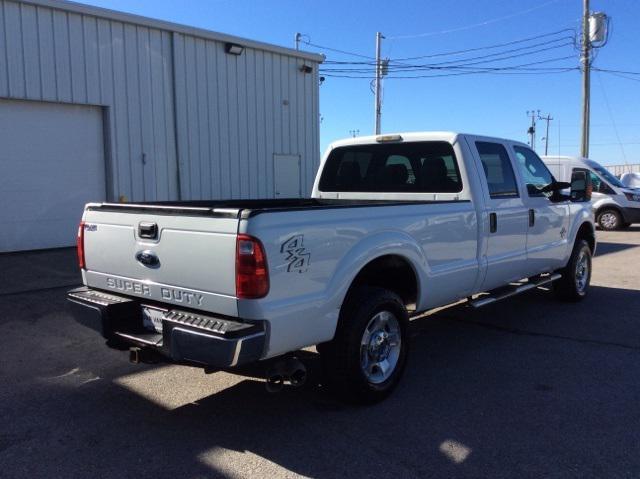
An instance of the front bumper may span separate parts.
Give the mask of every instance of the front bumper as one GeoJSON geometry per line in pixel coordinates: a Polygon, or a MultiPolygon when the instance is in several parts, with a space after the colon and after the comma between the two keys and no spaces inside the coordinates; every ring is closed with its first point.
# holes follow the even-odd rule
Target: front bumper
{"type": "Polygon", "coordinates": [[[625,223],[640,223],[640,203],[638,207],[627,207],[623,208],[623,213],[625,223]]]}
{"type": "Polygon", "coordinates": [[[107,339],[116,338],[130,344],[154,351],[175,362],[194,363],[207,367],[226,368],[261,360],[264,353],[266,337],[266,321],[254,321],[250,322],[214,316],[208,313],[171,309],[167,309],[166,305],[148,304],[140,300],[83,287],[67,292],[67,298],[71,303],[74,317],[80,323],[99,332],[107,339]],[[162,334],[144,328],[142,309],[146,306],[162,309],[162,334]]]}

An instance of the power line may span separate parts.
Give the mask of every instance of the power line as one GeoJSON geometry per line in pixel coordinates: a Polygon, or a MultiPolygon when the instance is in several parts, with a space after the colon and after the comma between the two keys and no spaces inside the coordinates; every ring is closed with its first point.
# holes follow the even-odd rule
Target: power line
{"type": "Polygon", "coordinates": [[[615,134],[619,144],[623,159],[624,163],[628,165],[624,147],[621,140],[612,110],[610,105],[608,99],[604,86],[599,74],[596,76],[600,85],[605,102],[615,134]]]}
{"type": "MultiPolygon", "coordinates": [[[[522,52],[517,54],[504,56],[495,58],[488,59],[496,55],[490,55],[470,58],[462,60],[450,61],[435,63],[400,66],[396,65],[389,65],[388,72],[399,72],[418,71],[442,68],[466,67],[485,64],[489,62],[498,62],[515,58],[520,58],[564,47],[567,44],[543,48],[528,52],[522,52]],[[468,61],[470,60],[478,60],[476,61],[468,61]]],[[[322,68],[322,72],[362,73],[370,73],[373,68],[322,68]]],[[[508,52],[501,52],[500,55],[503,55],[508,52]]],[[[565,57],[569,59],[574,57],[565,57]]]]}
{"type": "Polygon", "coordinates": [[[547,33],[502,43],[467,49],[424,55],[413,57],[400,58],[396,61],[403,61],[444,56],[456,55],[478,51],[503,47],[526,42],[560,34],[566,32],[573,32],[575,36],[575,30],[571,28],[567,28],[547,33]]]}
{"type": "Polygon", "coordinates": [[[375,61],[375,58],[373,57],[357,53],[334,48],[332,47],[328,47],[312,43],[310,41],[306,41],[302,40],[302,42],[309,46],[321,49],[335,52],[356,57],[369,59],[375,61]]]}
{"type": "Polygon", "coordinates": [[[640,72],[626,71],[616,70],[612,69],[608,69],[593,67],[593,70],[610,73],[614,73],[632,75],[640,75],[640,72]]]}
{"type": "Polygon", "coordinates": [[[542,4],[527,9],[507,15],[488,20],[478,23],[446,30],[427,32],[409,35],[401,35],[388,37],[389,40],[396,40],[405,39],[420,38],[463,31],[484,26],[487,25],[526,14],[545,7],[551,4],[558,2],[560,0],[550,0],[542,4]]]}
{"type": "MultiPolygon", "coordinates": [[[[526,70],[536,71],[539,70],[551,71],[569,69],[573,70],[579,68],[574,66],[558,67],[526,68],[538,65],[575,58],[572,56],[562,56],[564,57],[549,58],[537,61],[518,64],[514,65],[496,66],[470,66],[473,64],[461,65],[452,65],[446,66],[432,65],[426,65],[422,67],[409,70],[397,70],[396,73],[402,73],[414,71],[418,72],[423,71],[438,71],[461,70],[469,69],[471,73],[485,71],[526,70]]],[[[372,70],[359,71],[356,69],[322,69],[321,73],[354,73],[364,75],[370,74],[372,70]]],[[[399,78],[396,76],[390,76],[393,78],[399,78]]],[[[362,77],[367,79],[367,76],[362,77]]]]}
{"type": "Polygon", "coordinates": [[[633,81],[640,82],[640,78],[635,78],[627,76],[626,75],[613,72],[602,71],[604,72],[602,73],[607,73],[615,76],[621,78],[633,81]]]}
{"type": "MultiPolygon", "coordinates": [[[[567,36],[559,39],[548,42],[543,42],[529,46],[483,55],[463,59],[453,60],[429,64],[432,65],[437,65],[468,64],[467,62],[471,60],[482,60],[475,63],[481,63],[487,59],[492,58],[492,61],[498,61],[532,55],[542,52],[574,45],[573,38],[571,43],[566,42],[561,44],[547,47],[525,52],[521,51],[554,43],[560,40],[566,40],[567,36]],[[520,53],[499,58],[504,55],[516,52],[520,52],[520,53]]],[[[397,68],[401,68],[401,66],[396,66],[397,68]]]]}
{"type": "MultiPolygon", "coordinates": [[[[475,69],[470,71],[466,71],[449,73],[439,73],[428,75],[397,76],[391,75],[386,78],[401,79],[409,79],[432,78],[458,76],[477,74],[518,75],[553,74],[579,70],[579,67],[568,67],[551,70],[547,68],[543,68],[539,70],[528,69],[523,71],[519,70],[517,66],[512,66],[508,67],[495,67],[491,69],[475,69]]],[[[324,76],[336,78],[367,79],[372,79],[375,77],[362,75],[353,75],[334,73],[327,73],[321,72],[324,76]]],[[[538,63],[558,61],[574,57],[568,56],[533,63],[538,63]]]]}
{"type": "MultiPolygon", "coordinates": [[[[404,61],[445,56],[453,56],[485,50],[489,50],[502,47],[531,41],[559,34],[564,32],[571,31],[575,33],[574,29],[565,29],[557,31],[507,42],[469,49],[437,53],[412,57],[392,59],[390,61],[395,63],[404,61]]],[[[506,50],[478,57],[474,57],[452,61],[464,61],[476,58],[482,58],[486,56],[494,56],[502,54],[525,50],[554,43],[565,40],[570,40],[575,47],[575,36],[564,36],[558,38],[521,47],[514,49],[506,50]]],[[[337,61],[327,60],[323,64],[336,65],[375,65],[375,59],[368,62],[348,61],[337,61]]]]}

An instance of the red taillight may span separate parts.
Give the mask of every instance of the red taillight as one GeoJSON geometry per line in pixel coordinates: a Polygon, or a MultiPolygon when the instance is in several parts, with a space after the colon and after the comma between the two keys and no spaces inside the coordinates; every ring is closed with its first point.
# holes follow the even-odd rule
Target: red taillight
{"type": "Polygon", "coordinates": [[[79,264],[80,269],[84,269],[85,267],[84,240],[84,228],[85,224],[84,221],[81,221],[78,228],[76,247],[77,245],[78,266],[79,264]]]}
{"type": "Polygon", "coordinates": [[[269,279],[265,252],[261,242],[257,239],[247,235],[241,234],[237,236],[236,251],[236,296],[240,298],[252,299],[265,297],[269,290],[269,279]]]}

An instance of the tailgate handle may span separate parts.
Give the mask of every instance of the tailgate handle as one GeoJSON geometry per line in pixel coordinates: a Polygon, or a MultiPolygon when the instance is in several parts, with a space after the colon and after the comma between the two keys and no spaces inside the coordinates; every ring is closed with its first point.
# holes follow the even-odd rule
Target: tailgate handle
{"type": "Polygon", "coordinates": [[[138,229],[138,236],[141,238],[152,239],[156,239],[158,234],[158,228],[156,223],[146,222],[140,222],[138,229]]]}

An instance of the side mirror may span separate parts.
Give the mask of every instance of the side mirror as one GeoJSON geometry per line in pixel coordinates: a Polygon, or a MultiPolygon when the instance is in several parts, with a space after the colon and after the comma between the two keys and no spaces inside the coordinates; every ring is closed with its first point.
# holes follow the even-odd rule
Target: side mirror
{"type": "Polygon", "coordinates": [[[547,185],[539,191],[534,185],[527,184],[530,195],[532,192],[537,193],[541,192],[546,193],[551,193],[548,197],[550,201],[555,202],[565,201],[570,198],[566,195],[566,191],[571,187],[571,183],[554,181],[552,183],[547,185]]]}
{"type": "Polygon", "coordinates": [[[572,174],[570,186],[571,189],[570,196],[571,201],[576,202],[587,202],[591,200],[592,192],[592,185],[590,176],[586,170],[579,170],[575,169],[572,174]]]}

